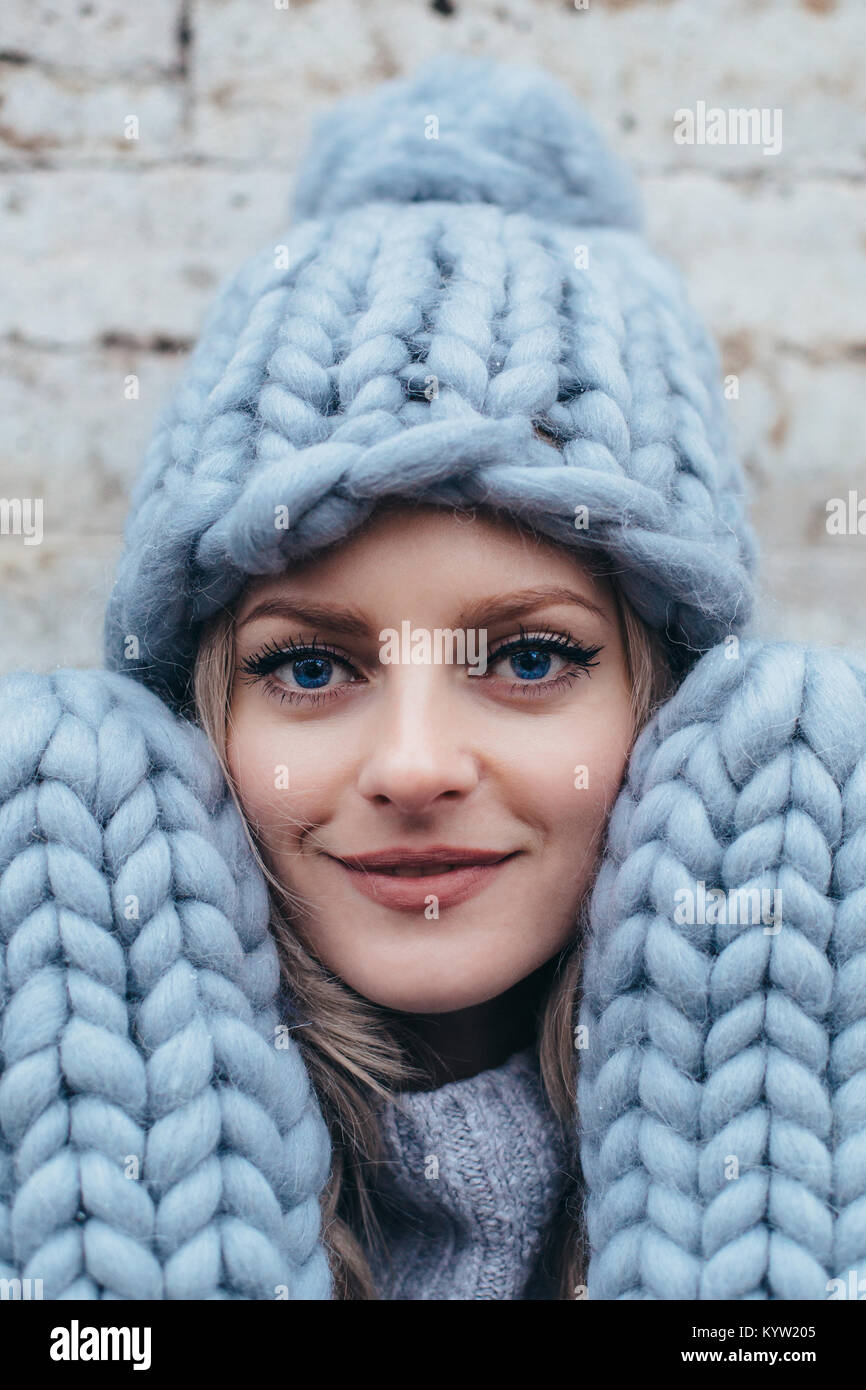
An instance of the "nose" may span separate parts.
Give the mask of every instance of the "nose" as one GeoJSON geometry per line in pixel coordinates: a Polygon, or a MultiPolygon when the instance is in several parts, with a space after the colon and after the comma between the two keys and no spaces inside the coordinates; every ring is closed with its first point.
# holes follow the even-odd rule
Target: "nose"
{"type": "Polygon", "coordinates": [[[467,748],[464,738],[467,732],[453,700],[449,698],[447,669],[440,667],[399,666],[391,666],[386,690],[376,713],[375,727],[370,731],[370,745],[359,779],[359,791],[364,797],[381,805],[389,803],[408,817],[419,817],[432,810],[442,798],[456,800],[469,794],[480,780],[477,756],[467,748]]]}

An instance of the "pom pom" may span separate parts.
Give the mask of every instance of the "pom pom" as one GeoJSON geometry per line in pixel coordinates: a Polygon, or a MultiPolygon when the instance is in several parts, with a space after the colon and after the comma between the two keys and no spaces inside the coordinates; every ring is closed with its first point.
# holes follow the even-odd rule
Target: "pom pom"
{"type": "Polygon", "coordinates": [[[605,146],[592,122],[563,86],[544,71],[455,54],[439,54],[409,77],[382,84],[368,95],[343,101],[315,123],[313,141],[299,172],[292,208],[294,218],[314,218],[380,200],[402,203],[440,200],[458,203],[492,203],[509,212],[524,211],[546,221],[640,229],[642,218],[638,192],[629,171],[605,146]]]}

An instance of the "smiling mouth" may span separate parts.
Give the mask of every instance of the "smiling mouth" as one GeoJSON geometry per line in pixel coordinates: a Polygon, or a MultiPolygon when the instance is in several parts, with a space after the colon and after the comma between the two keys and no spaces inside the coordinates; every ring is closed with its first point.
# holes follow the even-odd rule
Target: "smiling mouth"
{"type": "Polygon", "coordinates": [[[330,857],[336,865],[348,872],[352,888],[382,906],[400,912],[417,914],[425,908],[433,894],[440,908],[449,908],[465,902],[494,882],[503,866],[520,855],[521,851],[506,853],[490,850],[443,846],[416,851],[401,847],[360,856],[330,857]]]}
{"type": "Polygon", "coordinates": [[[447,857],[440,851],[421,851],[415,854],[403,852],[384,852],[363,856],[333,857],[347,869],[371,875],[403,878],[428,877],[451,873],[461,870],[486,868],[500,864],[514,857],[518,851],[501,853],[494,851],[468,851],[452,850],[451,856],[447,857]]]}
{"type": "Polygon", "coordinates": [[[366,855],[331,856],[346,869],[369,876],[409,879],[447,875],[467,870],[480,870],[496,866],[514,858],[520,851],[504,852],[482,849],[474,850],[442,847],[412,852],[405,849],[379,851],[366,855]]]}
{"type": "Polygon", "coordinates": [[[381,866],[368,871],[395,877],[425,877],[454,871],[458,867],[467,867],[466,865],[444,864],[433,864],[425,866],[401,866],[389,867],[381,866]]]}

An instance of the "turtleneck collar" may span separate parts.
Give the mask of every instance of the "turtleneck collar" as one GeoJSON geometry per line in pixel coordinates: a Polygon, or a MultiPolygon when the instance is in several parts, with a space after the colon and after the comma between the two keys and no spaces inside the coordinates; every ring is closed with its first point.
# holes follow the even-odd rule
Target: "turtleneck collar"
{"type": "Polygon", "coordinates": [[[365,1246],[380,1297],[390,1300],[501,1300],[555,1297],[537,1264],[542,1241],[569,1173],[568,1143],[544,1093],[535,1046],[514,1054],[500,1066],[431,1091],[401,1093],[379,1112],[385,1154],[371,1183],[374,1206],[384,1235],[385,1253],[365,1246]]]}

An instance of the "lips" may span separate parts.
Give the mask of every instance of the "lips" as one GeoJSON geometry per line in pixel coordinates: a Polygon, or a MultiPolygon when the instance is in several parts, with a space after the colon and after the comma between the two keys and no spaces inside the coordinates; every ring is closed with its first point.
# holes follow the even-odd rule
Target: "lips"
{"type": "Polygon", "coordinates": [[[392,869],[436,869],[440,871],[449,867],[497,863],[510,855],[508,851],[438,846],[425,849],[397,848],[377,851],[362,855],[350,855],[334,856],[351,868],[373,871],[392,869]]]}
{"type": "Polygon", "coordinates": [[[382,905],[405,911],[424,911],[430,908],[430,899],[434,898],[437,909],[462,902],[490,884],[519,852],[434,846],[425,850],[398,848],[361,855],[331,856],[332,860],[346,874],[353,888],[382,905]]]}

